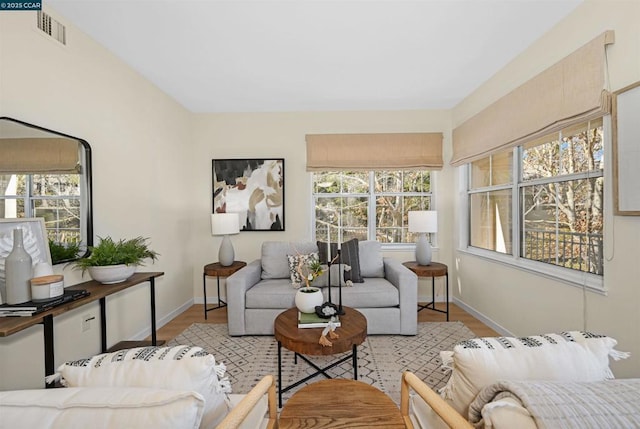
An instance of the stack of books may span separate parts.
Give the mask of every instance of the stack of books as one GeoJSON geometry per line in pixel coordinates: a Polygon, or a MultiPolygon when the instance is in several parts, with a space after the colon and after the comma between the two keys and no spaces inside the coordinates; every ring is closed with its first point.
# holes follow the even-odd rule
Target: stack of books
{"type": "Polygon", "coordinates": [[[55,307],[90,295],[89,291],[83,290],[73,290],[71,291],[65,291],[63,295],[49,301],[43,302],[36,302],[30,301],[19,304],[4,304],[0,305],[0,317],[29,317],[43,312],[55,307]]]}
{"type": "Polygon", "coordinates": [[[298,328],[324,328],[328,326],[330,320],[334,321],[336,328],[341,326],[339,318],[337,315],[332,317],[332,319],[321,318],[315,313],[306,313],[298,312],[298,328]]]}

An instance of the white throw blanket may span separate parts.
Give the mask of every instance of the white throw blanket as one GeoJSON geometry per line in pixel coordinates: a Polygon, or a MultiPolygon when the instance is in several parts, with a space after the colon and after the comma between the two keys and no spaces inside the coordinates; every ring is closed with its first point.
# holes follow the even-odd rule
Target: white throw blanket
{"type": "Polygon", "coordinates": [[[595,382],[514,381],[502,381],[483,388],[471,404],[469,410],[469,422],[482,426],[482,408],[493,401],[503,398],[510,397],[520,401],[534,419],[539,429],[552,428],[596,428],[601,429],[640,428],[640,379],[620,379],[595,382]]]}

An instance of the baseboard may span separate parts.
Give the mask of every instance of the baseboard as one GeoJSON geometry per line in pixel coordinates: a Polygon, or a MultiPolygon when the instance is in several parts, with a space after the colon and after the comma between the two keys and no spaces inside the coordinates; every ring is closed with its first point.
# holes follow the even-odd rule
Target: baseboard
{"type": "MultiPolygon", "coordinates": [[[[194,303],[194,299],[191,299],[186,302],[177,308],[161,318],[156,320],[156,328],[158,329],[165,325],[182,313],[191,307],[194,303]]],[[[151,335],[151,327],[147,326],[141,331],[135,334],[130,340],[142,340],[146,338],[151,335]]]]}
{"type": "Polygon", "coordinates": [[[507,336],[513,336],[515,335],[505,328],[468,305],[457,298],[453,296],[453,303],[454,303],[465,311],[473,316],[494,330],[502,335],[507,336]]]}

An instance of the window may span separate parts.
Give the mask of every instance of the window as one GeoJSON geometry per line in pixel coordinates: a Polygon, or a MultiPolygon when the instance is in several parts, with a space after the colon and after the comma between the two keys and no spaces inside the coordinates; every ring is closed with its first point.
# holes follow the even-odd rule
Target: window
{"type": "Polygon", "coordinates": [[[507,151],[501,152],[468,164],[469,246],[599,276],[603,276],[603,241],[604,143],[602,118],[573,126],[507,151]]]}
{"type": "Polygon", "coordinates": [[[329,172],[313,172],[313,193],[315,212],[315,235],[317,240],[326,240],[329,234],[331,241],[346,241],[353,238],[361,240],[375,240],[389,244],[414,243],[417,237],[408,232],[407,213],[412,210],[428,210],[432,208],[432,173],[426,170],[377,170],[379,171],[329,172]]]}
{"type": "Polygon", "coordinates": [[[14,174],[12,175],[0,175],[0,209],[0,218],[21,218],[40,217],[44,218],[49,240],[59,243],[80,243],[81,239],[80,214],[80,174],[14,174]]]}

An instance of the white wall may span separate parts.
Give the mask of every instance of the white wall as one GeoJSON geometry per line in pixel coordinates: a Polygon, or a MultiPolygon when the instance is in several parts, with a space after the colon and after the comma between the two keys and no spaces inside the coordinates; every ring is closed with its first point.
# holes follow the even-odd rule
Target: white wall
{"type": "MultiPolygon", "coordinates": [[[[194,213],[202,214],[193,222],[193,237],[207,237],[206,240],[195,239],[193,243],[195,262],[193,269],[194,293],[197,302],[202,302],[202,267],[208,263],[216,261],[221,238],[211,236],[209,215],[211,211],[211,160],[229,158],[285,158],[285,232],[244,232],[232,237],[236,259],[249,262],[259,257],[262,242],[268,240],[303,241],[312,239],[311,222],[312,205],[311,196],[311,174],[306,172],[306,134],[323,133],[428,132],[443,132],[445,137],[445,147],[450,148],[450,111],[433,111],[342,112],[202,114],[197,115],[194,123],[194,141],[195,145],[193,166],[196,176],[195,183],[197,196],[194,203],[194,213]]],[[[436,207],[446,213],[452,210],[452,169],[447,166],[435,175],[436,207]]],[[[452,250],[450,237],[453,219],[445,215],[439,218],[439,227],[443,237],[434,253],[434,259],[447,264],[451,263],[452,250]]],[[[404,261],[414,259],[412,252],[393,251],[386,254],[404,261]]],[[[421,280],[419,294],[426,297],[431,297],[430,280],[421,280]]],[[[207,299],[210,303],[215,292],[216,279],[207,280],[208,288],[207,299]]],[[[451,153],[447,150],[444,159],[449,159],[451,153]]]]}
{"type": "MultiPolygon", "coordinates": [[[[161,254],[159,261],[140,270],[166,272],[156,282],[157,319],[162,322],[173,317],[176,311],[193,301],[192,256],[189,247],[192,215],[191,120],[190,113],[76,28],[58,17],[67,27],[68,46],[64,47],[36,29],[36,12],[9,12],[0,14],[0,116],[8,116],[85,139],[91,144],[93,155],[93,178],[94,228],[96,236],[111,236],[115,238],[149,237],[152,248],[161,254]]],[[[0,389],[42,387],[44,378],[42,327],[38,326],[0,340],[0,389]]],[[[107,299],[108,321],[108,344],[150,333],[149,288],[143,284],[107,299]]],[[[97,303],[55,318],[55,342],[56,364],[99,352],[98,322],[86,333],[81,333],[81,319],[84,314],[100,316],[97,303]]],[[[81,281],[78,271],[56,266],[65,276],[66,286],[81,281]]]]}
{"type": "MultiPolygon", "coordinates": [[[[638,249],[640,242],[640,217],[612,216],[611,178],[609,169],[605,199],[607,213],[605,223],[605,286],[608,291],[607,297],[590,291],[583,295],[582,289],[525,272],[458,251],[455,254],[457,269],[455,292],[457,299],[513,333],[519,335],[584,329],[609,335],[619,340],[618,349],[632,352],[632,358],[613,364],[614,373],[620,377],[640,376],[640,256],[638,249]]],[[[514,88],[606,30],[615,30],[615,44],[608,49],[608,67],[610,75],[610,88],[613,92],[640,79],[640,1],[623,1],[587,0],[569,16],[478,89],[453,110],[453,122],[455,127],[514,88]]]]}

